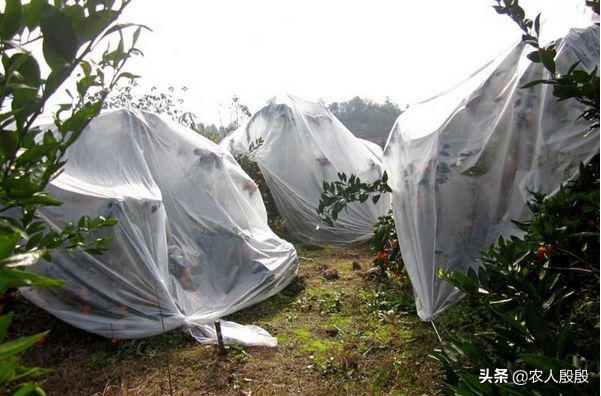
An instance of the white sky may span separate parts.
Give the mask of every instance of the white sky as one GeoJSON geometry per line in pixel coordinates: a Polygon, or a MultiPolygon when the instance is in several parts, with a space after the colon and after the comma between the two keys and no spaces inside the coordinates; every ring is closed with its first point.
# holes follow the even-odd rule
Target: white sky
{"type": "MultiPolygon", "coordinates": [[[[227,105],[232,95],[237,94],[252,110],[256,110],[271,97],[279,93],[290,93],[309,100],[342,101],[357,95],[381,101],[387,96],[401,105],[424,99],[450,87],[519,39],[519,30],[508,17],[495,14],[492,0],[425,1],[391,0],[212,0],[138,0],[132,2],[121,21],[144,23],[155,31],[143,33],[139,45],[146,57],[133,60],[128,69],[142,76],[140,83],[144,86],[187,86],[186,107],[198,114],[203,122],[219,122],[219,104],[227,105]]],[[[542,6],[565,7],[571,0],[521,0],[529,16],[534,17],[542,6]]]]}

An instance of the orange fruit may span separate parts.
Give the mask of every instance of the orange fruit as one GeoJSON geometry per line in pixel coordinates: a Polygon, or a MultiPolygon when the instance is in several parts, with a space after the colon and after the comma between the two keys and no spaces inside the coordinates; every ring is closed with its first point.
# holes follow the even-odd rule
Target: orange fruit
{"type": "Polygon", "coordinates": [[[550,252],[550,251],[547,246],[541,246],[536,250],[535,255],[536,259],[539,260],[544,260],[550,252]]]}
{"type": "Polygon", "coordinates": [[[384,249],[384,251],[381,251],[378,256],[379,259],[384,261],[388,261],[388,260],[390,256],[390,250],[388,249],[384,249]]]}

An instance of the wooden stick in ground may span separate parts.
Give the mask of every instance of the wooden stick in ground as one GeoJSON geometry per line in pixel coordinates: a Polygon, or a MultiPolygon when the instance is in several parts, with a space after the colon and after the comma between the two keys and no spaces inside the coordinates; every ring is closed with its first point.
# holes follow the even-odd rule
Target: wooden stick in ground
{"type": "Polygon", "coordinates": [[[223,340],[220,321],[215,321],[214,324],[215,329],[220,353],[224,354],[226,351],[223,340]]]}

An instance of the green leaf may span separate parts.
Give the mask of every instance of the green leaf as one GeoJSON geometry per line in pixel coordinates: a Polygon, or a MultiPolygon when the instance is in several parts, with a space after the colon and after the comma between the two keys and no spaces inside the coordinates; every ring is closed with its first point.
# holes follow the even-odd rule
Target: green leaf
{"type": "Polygon", "coordinates": [[[37,89],[38,84],[41,82],[41,75],[39,66],[37,62],[34,57],[26,53],[19,53],[14,55],[9,59],[8,64],[11,68],[18,63],[19,63],[15,70],[18,71],[22,78],[22,81],[26,84],[37,89]]]}
{"type": "Polygon", "coordinates": [[[561,356],[564,352],[566,348],[570,341],[571,331],[570,333],[571,327],[570,320],[568,319],[565,324],[560,333],[558,337],[556,345],[557,353],[557,357],[561,356]]]}
{"type": "Polygon", "coordinates": [[[135,46],[139,39],[140,34],[142,29],[142,27],[138,27],[135,31],[133,35],[132,42],[132,46],[135,46]]]}
{"type": "Polygon", "coordinates": [[[5,360],[0,363],[0,384],[3,384],[9,382],[13,379],[15,375],[16,367],[18,360],[18,358],[15,357],[5,360]]]}
{"type": "Polygon", "coordinates": [[[547,372],[552,370],[557,371],[564,369],[575,369],[576,367],[564,361],[550,357],[542,355],[530,354],[521,354],[520,357],[524,362],[533,367],[542,371],[547,372]]]}
{"type": "Polygon", "coordinates": [[[19,31],[21,18],[22,14],[22,6],[20,0],[6,0],[5,10],[0,23],[0,37],[4,40],[8,40],[19,31]]]}
{"type": "MultiPolygon", "coordinates": [[[[46,375],[54,371],[51,369],[35,367],[18,367],[18,374],[12,378],[15,380],[21,380],[27,378],[37,377],[46,375]]],[[[46,395],[39,387],[35,392],[39,395],[46,395]]]]}
{"type": "Polygon", "coordinates": [[[71,25],[74,31],[77,32],[78,28],[83,24],[86,18],[83,7],[78,4],[71,4],[64,7],[59,7],[65,16],[67,16],[71,22],[71,25]]]}
{"type": "Polygon", "coordinates": [[[549,346],[546,344],[547,338],[547,334],[546,330],[547,326],[542,316],[537,308],[533,302],[529,301],[526,305],[525,318],[526,326],[538,345],[544,347],[549,346]]]}
{"type": "Polygon", "coordinates": [[[43,42],[43,52],[45,60],[53,71],[60,69],[73,62],[78,50],[77,39],[72,27],[71,22],[67,16],[55,7],[47,5],[41,16],[41,21],[40,25],[44,37],[43,42]]]}
{"type": "Polygon", "coordinates": [[[31,383],[27,383],[23,384],[19,384],[12,393],[12,396],[23,396],[30,395],[35,392],[38,387],[38,385],[31,383]]]}
{"type": "Polygon", "coordinates": [[[89,16],[76,32],[78,38],[80,43],[81,44],[94,39],[104,30],[109,27],[112,22],[116,20],[119,15],[119,12],[115,10],[100,10],[89,16]]]}
{"type": "Polygon", "coordinates": [[[39,144],[29,148],[18,157],[16,161],[18,165],[24,165],[31,161],[37,161],[43,156],[48,154],[54,150],[58,149],[61,146],[57,143],[52,143],[50,144],[39,144]]]}
{"type": "MultiPolygon", "coordinates": [[[[478,377],[472,374],[464,374],[460,376],[461,378],[469,388],[472,391],[477,395],[481,394],[484,395],[490,395],[494,394],[492,384],[487,383],[483,383],[478,377]]],[[[465,393],[468,394],[470,393],[465,393]]]]}
{"type": "Polygon", "coordinates": [[[555,49],[546,49],[544,50],[540,50],[540,57],[541,61],[547,70],[553,74],[555,73],[556,69],[555,61],[554,61],[556,54],[556,53],[555,49]]]}
{"type": "Polygon", "coordinates": [[[119,75],[118,79],[125,78],[132,80],[140,78],[140,76],[129,72],[124,72],[119,75]]]}
{"type": "Polygon", "coordinates": [[[29,198],[35,193],[39,191],[43,188],[41,185],[34,183],[27,179],[23,178],[15,179],[14,178],[5,181],[3,187],[10,191],[10,198],[18,204],[20,200],[29,198]]]}
{"type": "Polygon", "coordinates": [[[522,86],[521,88],[525,89],[528,88],[541,84],[548,84],[552,82],[550,80],[546,80],[540,79],[538,80],[534,80],[522,86]]]}
{"type": "Polygon", "coordinates": [[[31,0],[28,4],[24,6],[23,11],[23,20],[27,28],[31,31],[40,24],[40,20],[43,9],[46,2],[45,0],[31,0]]]}
{"type": "Polygon", "coordinates": [[[35,344],[39,340],[48,334],[48,331],[40,333],[30,336],[21,338],[11,341],[0,344],[0,361],[16,355],[27,349],[35,344]]]}
{"type": "Polygon", "coordinates": [[[6,336],[9,327],[12,322],[14,314],[15,313],[11,312],[10,313],[0,316],[0,342],[1,344],[4,340],[6,336]]]}
{"type": "Polygon", "coordinates": [[[19,233],[4,231],[4,230],[0,232],[0,260],[4,259],[12,254],[19,239],[19,233]]]}
{"type": "Polygon", "coordinates": [[[17,148],[18,140],[18,135],[17,131],[0,131],[0,157],[12,156],[17,148]]]}
{"type": "Polygon", "coordinates": [[[455,271],[449,272],[439,268],[438,275],[440,278],[448,281],[463,291],[469,294],[476,294],[479,288],[478,284],[476,280],[460,272],[455,271]]]}
{"type": "MultiPolygon", "coordinates": [[[[116,24],[110,27],[102,36],[102,38],[103,38],[115,32],[118,32],[124,29],[131,27],[137,27],[152,32],[152,29],[145,25],[133,23],[124,23],[122,24],[116,24]]],[[[262,138],[260,138],[256,140],[260,140],[262,138]]],[[[262,141],[261,144],[263,143],[262,141]]]]}
{"type": "Polygon", "coordinates": [[[538,50],[536,51],[530,52],[527,56],[528,59],[535,63],[541,63],[541,59],[540,52],[542,50],[538,50]]]}
{"type": "Polygon", "coordinates": [[[588,81],[589,77],[588,73],[584,70],[578,69],[579,70],[574,70],[572,73],[573,80],[580,83],[585,83],[588,81]]]}
{"type": "Polygon", "coordinates": [[[28,266],[36,264],[39,260],[46,252],[43,250],[33,250],[26,253],[16,254],[9,257],[1,261],[0,260],[0,265],[6,267],[13,267],[28,266]]]}
{"type": "Polygon", "coordinates": [[[54,279],[41,276],[31,272],[24,271],[8,268],[0,268],[0,287],[9,288],[14,288],[26,286],[52,287],[57,286],[61,286],[64,282],[58,279],[54,279]]]}
{"type": "Polygon", "coordinates": [[[22,202],[20,204],[31,204],[47,206],[58,206],[62,204],[62,202],[50,196],[45,193],[36,193],[22,202]]]}
{"type": "Polygon", "coordinates": [[[67,66],[54,70],[48,75],[44,89],[44,97],[47,98],[51,96],[64,81],[68,76],[68,69],[67,66]]]}

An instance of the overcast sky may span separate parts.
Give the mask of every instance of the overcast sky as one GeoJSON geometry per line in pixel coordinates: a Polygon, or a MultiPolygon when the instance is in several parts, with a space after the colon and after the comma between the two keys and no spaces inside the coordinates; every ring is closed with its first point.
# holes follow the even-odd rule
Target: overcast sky
{"type": "MultiPolygon", "coordinates": [[[[422,100],[452,86],[519,39],[519,30],[507,17],[496,14],[492,7],[493,0],[424,1],[390,0],[218,0],[210,1],[188,0],[138,0],[133,2],[121,20],[146,24],[154,30],[144,34],[139,45],[146,57],[133,61],[129,69],[142,75],[141,84],[148,86],[188,86],[186,107],[200,115],[201,121],[219,122],[219,104],[227,105],[232,95],[238,95],[253,111],[277,93],[290,93],[310,100],[341,101],[357,95],[381,101],[388,97],[401,105],[422,100]]],[[[529,15],[534,16],[543,7],[562,17],[562,7],[570,4],[570,0],[531,0],[522,2],[529,15]]]]}

